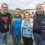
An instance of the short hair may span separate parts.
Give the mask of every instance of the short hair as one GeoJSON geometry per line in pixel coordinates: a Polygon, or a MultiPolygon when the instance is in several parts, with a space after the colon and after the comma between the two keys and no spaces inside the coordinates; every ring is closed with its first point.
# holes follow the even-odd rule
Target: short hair
{"type": "Polygon", "coordinates": [[[25,14],[28,13],[30,17],[30,12],[26,12],[24,13],[24,17],[25,19],[25,14]]]}
{"type": "Polygon", "coordinates": [[[16,10],[20,10],[21,12],[21,9],[19,8],[14,9],[16,10]]]}
{"type": "Polygon", "coordinates": [[[30,16],[30,12],[24,12],[26,13],[24,14],[28,13],[30,16]]]}
{"type": "Polygon", "coordinates": [[[40,7],[44,8],[42,4],[38,4],[37,3],[36,8],[39,6],[42,6],[40,7]]]}
{"type": "Polygon", "coordinates": [[[4,4],[5,5],[8,7],[8,4],[6,3],[2,3],[1,8],[4,4]]]}

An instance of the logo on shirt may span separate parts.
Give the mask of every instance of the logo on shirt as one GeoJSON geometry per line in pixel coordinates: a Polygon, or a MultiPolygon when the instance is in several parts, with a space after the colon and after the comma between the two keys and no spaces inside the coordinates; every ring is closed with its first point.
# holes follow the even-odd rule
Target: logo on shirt
{"type": "Polygon", "coordinates": [[[8,18],[9,17],[6,16],[2,17],[2,19],[6,24],[8,20],[8,18]]]}

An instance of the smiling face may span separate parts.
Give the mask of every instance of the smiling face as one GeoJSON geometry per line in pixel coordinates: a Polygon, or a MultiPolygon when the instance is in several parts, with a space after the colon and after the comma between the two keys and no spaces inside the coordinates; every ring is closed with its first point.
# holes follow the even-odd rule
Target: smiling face
{"type": "Polygon", "coordinates": [[[8,11],[8,5],[5,3],[4,2],[1,6],[1,10],[3,13],[7,13],[8,11]]]}
{"type": "Polygon", "coordinates": [[[42,13],[44,10],[43,6],[40,4],[39,3],[36,7],[36,11],[38,14],[42,14],[42,13]]]}
{"type": "Polygon", "coordinates": [[[15,15],[18,16],[20,16],[21,12],[21,11],[22,10],[17,8],[15,11],[15,15]]]}
{"type": "Polygon", "coordinates": [[[25,14],[25,19],[28,21],[30,18],[30,14],[31,13],[27,12],[25,14]]]}

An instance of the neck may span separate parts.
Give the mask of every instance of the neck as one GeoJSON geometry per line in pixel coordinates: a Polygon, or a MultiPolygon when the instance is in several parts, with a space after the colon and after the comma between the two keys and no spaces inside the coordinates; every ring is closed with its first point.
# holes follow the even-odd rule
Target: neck
{"type": "Polygon", "coordinates": [[[25,21],[27,22],[31,21],[29,20],[29,19],[25,21]]]}
{"type": "Polygon", "coordinates": [[[16,14],[15,14],[15,16],[21,16],[16,14]]]}

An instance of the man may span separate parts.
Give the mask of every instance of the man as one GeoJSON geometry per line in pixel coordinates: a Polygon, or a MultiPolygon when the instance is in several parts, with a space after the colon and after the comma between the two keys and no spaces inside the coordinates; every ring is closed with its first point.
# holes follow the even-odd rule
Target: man
{"type": "Polygon", "coordinates": [[[9,33],[9,26],[11,22],[11,15],[12,14],[8,13],[8,5],[6,3],[2,3],[1,7],[0,18],[0,45],[5,45],[3,44],[8,45],[9,33]]]}
{"type": "Polygon", "coordinates": [[[13,41],[13,45],[20,45],[20,41],[21,33],[21,28],[22,18],[20,14],[21,14],[21,9],[17,8],[16,7],[15,14],[13,17],[12,24],[12,35],[13,41]]]}
{"type": "Polygon", "coordinates": [[[45,14],[43,6],[40,4],[39,3],[36,7],[36,13],[34,17],[34,24],[33,28],[35,41],[36,45],[45,45],[44,43],[45,39],[45,14]]]}

